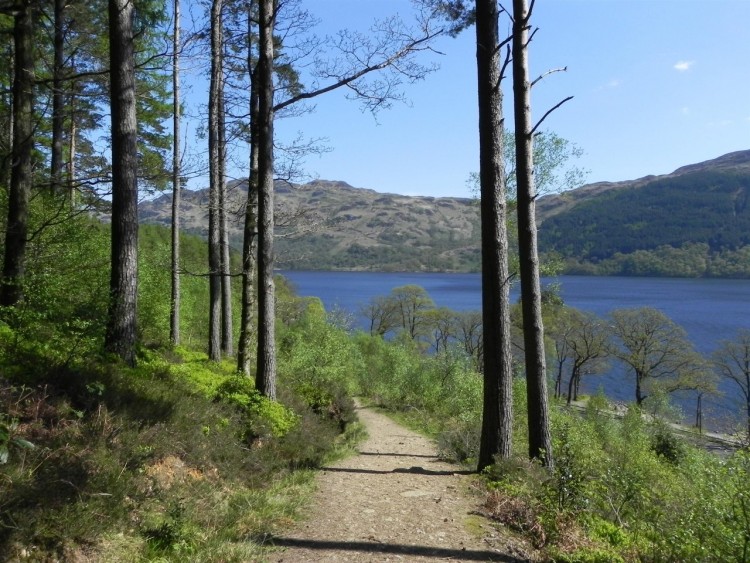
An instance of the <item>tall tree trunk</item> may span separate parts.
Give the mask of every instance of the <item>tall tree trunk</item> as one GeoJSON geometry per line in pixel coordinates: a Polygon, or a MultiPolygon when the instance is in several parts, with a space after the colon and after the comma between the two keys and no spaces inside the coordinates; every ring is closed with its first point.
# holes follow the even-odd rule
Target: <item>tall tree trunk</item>
{"type": "Polygon", "coordinates": [[[54,40],[54,49],[52,107],[52,134],[50,184],[52,193],[60,193],[62,188],[63,154],[64,109],[63,104],[64,40],[64,16],[65,0],[54,0],[54,40]]]}
{"type": "Polygon", "coordinates": [[[3,92],[4,102],[4,107],[8,108],[7,120],[3,124],[8,126],[3,129],[5,134],[0,145],[2,149],[0,152],[0,186],[4,189],[8,190],[11,182],[11,171],[13,140],[14,130],[13,123],[14,119],[12,86],[14,82],[14,78],[15,66],[13,61],[14,57],[14,49],[8,48],[6,52],[10,61],[7,67],[7,83],[11,86],[3,92]]]}
{"type": "Polygon", "coordinates": [[[220,100],[218,132],[219,136],[219,167],[220,173],[219,196],[219,220],[221,259],[221,299],[222,317],[221,343],[222,353],[227,356],[233,356],[233,337],[231,275],[230,252],[228,226],[226,171],[226,132],[223,76],[220,100]]]}
{"type": "Polygon", "coordinates": [[[482,302],[484,353],[484,387],[483,414],[478,469],[482,470],[494,462],[495,457],[506,458],[511,456],[512,434],[512,372],[510,338],[508,249],[506,225],[506,202],[504,169],[502,160],[503,150],[503,124],[498,25],[498,8],[496,0],[476,0],[476,26],[480,152],[481,227],[482,239],[482,302]]]}
{"type": "Polygon", "coordinates": [[[217,361],[221,359],[221,305],[222,295],[221,272],[220,198],[221,181],[219,127],[222,91],[222,6],[222,0],[213,0],[211,10],[211,70],[209,112],[209,134],[208,138],[209,150],[210,183],[209,194],[209,291],[210,307],[209,330],[209,356],[211,360],[217,361]]]}
{"type": "Polygon", "coordinates": [[[258,169],[258,137],[257,133],[258,119],[258,106],[257,79],[253,57],[251,40],[253,29],[252,9],[248,6],[248,74],[250,78],[250,101],[249,105],[250,123],[250,151],[247,200],[244,223],[242,259],[242,303],[240,323],[240,333],[238,347],[238,371],[248,378],[251,374],[252,323],[255,295],[254,288],[256,268],[258,208],[258,191],[257,187],[258,169]]]}
{"type": "Polygon", "coordinates": [[[533,171],[533,161],[529,71],[528,67],[529,15],[525,0],[513,0],[513,75],[516,161],[518,236],[525,363],[527,386],[527,404],[529,435],[529,457],[541,460],[545,466],[553,466],[552,447],[549,418],[541,295],[535,214],[535,189],[533,171]]]}
{"type": "Polygon", "coordinates": [[[76,154],[76,141],[77,129],[74,117],[75,113],[75,106],[76,98],[74,93],[70,98],[70,114],[71,116],[70,123],[68,160],[67,181],[67,190],[69,195],[70,205],[73,209],[76,204],[75,162],[76,154]]]}
{"type": "Polygon", "coordinates": [[[173,130],[172,201],[171,262],[171,296],[170,319],[170,341],[175,346],[180,344],[180,274],[179,270],[180,258],[180,239],[181,167],[181,151],[180,146],[181,122],[179,66],[180,47],[180,26],[181,12],[180,0],[174,0],[173,7],[174,26],[173,31],[173,77],[173,130]]]}
{"type": "Polygon", "coordinates": [[[23,283],[28,232],[28,210],[30,194],[33,182],[31,158],[33,147],[33,91],[34,81],[33,26],[32,7],[28,0],[19,3],[14,18],[14,80],[12,90],[12,127],[11,170],[2,282],[0,289],[0,305],[9,306],[17,304],[23,297],[23,283]]]}
{"type": "Polygon", "coordinates": [[[129,364],[135,364],[137,289],[138,219],[137,212],[137,136],[133,25],[134,6],[132,0],[109,0],[111,109],[112,145],[112,221],[110,301],[107,330],[105,340],[105,350],[116,354],[129,364]]]}
{"type": "Polygon", "coordinates": [[[274,54],[273,37],[275,14],[275,0],[259,0],[259,43],[258,80],[259,111],[258,128],[258,268],[259,275],[258,292],[258,337],[256,387],[259,392],[272,399],[276,396],[275,295],[275,288],[273,274],[274,249],[273,244],[274,228],[273,187],[274,173],[273,135],[274,110],[273,105],[273,58],[274,54]]]}

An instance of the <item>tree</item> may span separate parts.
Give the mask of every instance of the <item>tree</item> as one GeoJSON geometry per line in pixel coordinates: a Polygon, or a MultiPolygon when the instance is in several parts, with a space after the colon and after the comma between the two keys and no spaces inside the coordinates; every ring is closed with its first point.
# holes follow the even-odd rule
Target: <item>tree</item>
{"type": "Polygon", "coordinates": [[[208,229],[209,243],[208,249],[209,269],[209,358],[217,362],[221,358],[222,342],[222,269],[221,224],[220,219],[222,199],[220,194],[222,190],[223,178],[222,152],[220,127],[221,123],[220,112],[222,108],[221,100],[223,96],[222,27],[222,14],[223,0],[212,0],[210,23],[211,47],[211,65],[208,126],[209,170],[210,183],[209,192],[209,225],[208,229]]]}
{"type": "Polygon", "coordinates": [[[180,135],[181,117],[180,94],[180,79],[179,75],[180,65],[180,23],[181,17],[180,0],[173,0],[173,16],[174,20],[173,37],[172,69],[173,87],[173,153],[172,176],[171,255],[171,296],[170,319],[170,340],[173,345],[180,345],[180,274],[179,270],[180,260],[180,206],[181,196],[180,135]]]}
{"type": "Polygon", "coordinates": [[[693,370],[701,363],[701,359],[688,340],[685,331],[661,312],[649,307],[631,309],[621,309],[613,311],[610,316],[612,335],[613,339],[610,343],[610,354],[619,359],[632,369],[635,376],[635,402],[640,406],[652,391],[659,390],[669,392],[681,389],[683,381],[688,381],[693,370]]]}
{"type": "Polygon", "coordinates": [[[13,5],[14,69],[14,78],[12,90],[12,127],[11,172],[2,279],[0,290],[0,305],[9,306],[16,305],[23,297],[23,284],[28,236],[28,213],[29,199],[33,183],[32,166],[32,152],[34,145],[34,123],[33,119],[34,85],[34,56],[33,37],[34,31],[32,3],[28,0],[22,0],[13,5]]]}
{"type": "Polygon", "coordinates": [[[407,285],[394,288],[391,293],[390,298],[393,302],[395,311],[401,327],[409,336],[413,340],[426,335],[429,321],[428,313],[434,309],[434,303],[424,288],[416,285],[407,285]]]}
{"type": "Polygon", "coordinates": [[[572,310],[569,315],[570,330],[566,333],[566,340],[572,365],[568,387],[567,405],[570,405],[572,400],[577,400],[578,393],[582,377],[587,374],[594,373],[601,365],[602,359],[608,355],[608,340],[609,336],[602,320],[593,314],[572,310]]]}
{"type": "Polygon", "coordinates": [[[713,355],[713,361],[718,374],[723,378],[734,383],[739,390],[744,403],[744,407],[746,418],[746,429],[750,437],[750,330],[744,329],[739,331],[736,338],[732,341],[723,341],[713,355]]]}
{"type": "Polygon", "coordinates": [[[456,312],[455,318],[457,337],[468,357],[472,358],[474,366],[477,371],[481,371],[483,366],[483,344],[482,315],[481,311],[467,311],[465,312],[456,312]]]}
{"type": "Polygon", "coordinates": [[[249,77],[249,131],[250,145],[248,187],[248,195],[245,208],[243,234],[242,265],[242,300],[240,320],[240,332],[237,357],[238,371],[248,378],[250,374],[252,335],[253,337],[252,322],[255,300],[254,286],[256,274],[257,251],[258,209],[258,135],[259,112],[258,95],[257,66],[253,56],[253,31],[254,25],[252,3],[247,8],[247,73],[249,77]]]}
{"type": "Polygon", "coordinates": [[[554,358],[556,366],[554,381],[554,398],[559,399],[562,395],[562,386],[564,369],[570,359],[570,352],[569,345],[570,335],[573,329],[569,317],[576,310],[563,307],[556,311],[548,325],[547,336],[552,339],[554,346],[554,358]]]}
{"type": "Polygon", "coordinates": [[[364,306],[361,312],[369,321],[369,331],[372,336],[383,336],[397,327],[398,323],[396,305],[393,299],[389,296],[380,296],[372,298],[368,304],[364,306]]]}
{"type": "Polygon", "coordinates": [[[13,41],[14,51],[13,104],[10,187],[8,198],[8,219],[5,235],[5,252],[3,264],[3,283],[0,289],[0,305],[16,305],[23,297],[23,285],[28,237],[29,198],[33,182],[31,157],[34,145],[34,27],[32,3],[28,0],[22,0],[13,7],[13,41]]]}
{"type": "Polygon", "coordinates": [[[510,319],[508,253],[506,222],[506,208],[505,177],[503,171],[503,125],[500,54],[502,47],[499,41],[498,20],[499,15],[497,0],[476,0],[476,55],[477,59],[480,155],[480,194],[482,274],[482,300],[484,373],[483,412],[478,467],[479,471],[493,464],[496,457],[510,458],[512,439],[512,370],[510,340],[510,319]]]}
{"type": "Polygon", "coordinates": [[[547,466],[553,466],[553,458],[547,393],[545,352],[535,211],[536,192],[534,183],[533,142],[533,132],[531,120],[530,84],[528,62],[529,30],[531,14],[525,0],[513,0],[513,27],[512,56],[516,153],[516,167],[519,264],[521,287],[529,435],[529,457],[539,459],[547,466]]]}
{"type": "Polygon", "coordinates": [[[135,364],[137,289],[138,216],[137,211],[138,188],[137,183],[138,158],[137,143],[136,101],[133,25],[134,6],[132,0],[109,0],[108,8],[109,22],[112,148],[112,191],[110,303],[105,341],[105,350],[116,354],[129,364],[135,364]]]}
{"type": "Polygon", "coordinates": [[[436,354],[444,353],[448,351],[449,343],[456,335],[456,324],[455,322],[456,316],[454,311],[446,307],[440,307],[427,311],[427,320],[428,324],[431,328],[432,343],[436,354]]]}
{"type": "Polygon", "coordinates": [[[259,0],[259,52],[257,76],[258,90],[258,128],[257,132],[258,146],[258,270],[259,274],[258,287],[258,336],[256,388],[261,393],[271,399],[276,398],[275,297],[275,289],[273,273],[273,260],[274,212],[273,205],[274,157],[273,148],[274,94],[273,71],[274,44],[273,36],[276,14],[276,2],[272,0],[259,0]]]}

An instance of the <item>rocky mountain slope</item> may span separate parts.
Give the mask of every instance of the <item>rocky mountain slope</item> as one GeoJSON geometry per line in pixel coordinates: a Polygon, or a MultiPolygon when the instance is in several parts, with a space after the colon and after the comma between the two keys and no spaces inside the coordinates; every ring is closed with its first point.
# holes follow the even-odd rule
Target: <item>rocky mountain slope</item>
{"type": "MultiPolygon", "coordinates": [[[[553,252],[563,258],[571,271],[591,273],[623,273],[622,257],[645,252],[651,261],[666,262],[653,253],[690,246],[692,261],[699,261],[676,275],[738,275],[734,273],[710,272],[709,261],[719,255],[735,261],[743,258],[726,255],[750,246],[750,206],[746,206],[750,192],[750,151],[738,151],[704,162],[681,167],[670,174],[650,176],[630,181],[593,183],[568,192],[540,198],[537,205],[541,252],[553,252]]],[[[344,182],[319,180],[304,184],[277,183],[276,191],[278,267],[290,269],[331,269],[399,271],[470,271],[479,269],[479,211],[477,202],[471,199],[419,197],[390,194],[350,186],[344,182]]],[[[186,231],[206,235],[208,190],[184,192],[181,223],[186,231]]],[[[234,248],[241,248],[241,232],[246,185],[240,182],[229,186],[232,213],[231,236],[234,248]]],[[[141,222],[170,224],[171,195],[165,195],[140,205],[141,222]]],[[[671,272],[636,268],[632,273],[665,275],[671,272]]],[[[682,267],[672,263],[666,269],[682,267]]]]}
{"type": "MultiPolygon", "coordinates": [[[[477,203],[471,199],[453,198],[412,197],[353,187],[343,182],[318,180],[300,185],[278,182],[275,193],[277,228],[277,267],[292,269],[364,269],[400,271],[440,270],[445,271],[470,271],[479,268],[479,213],[477,203]]],[[[182,227],[188,232],[206,236],[208,220],[208,190],[184,192],[182,200],[182,227]]],[[[230,227],[230,237],[235,248],[241,249],[241,232],[246,194],[246,183],[235,183],[229,188],[233,220],[230,227]]],[[[141,222],[170,225],[171,194],[153,200],[141,202],[139,211],[141,222]]]]}

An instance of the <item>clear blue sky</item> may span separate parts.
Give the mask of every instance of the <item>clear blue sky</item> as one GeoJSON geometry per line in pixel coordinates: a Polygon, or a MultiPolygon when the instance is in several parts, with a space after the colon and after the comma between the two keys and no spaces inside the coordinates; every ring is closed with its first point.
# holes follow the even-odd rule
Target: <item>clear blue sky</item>
{"type": "MultiPolygon", "coordinates": [[[[544,127],[579,145],[585,153],[577,164],[589,171],[586,181],[617,181],[670,172],[678,167],[750,147],[750,0],[537,0],[534,23],[539,29],[530,48],[532,77],[551,69],[567,66],[569,71],[549,76],[534,88],[531,105],[536,119],[563,98],[571,95],[575,98],[547,117],[544,127]]],[[[475,47],[473,27],[455,39],[445,37],[435,47],[444,54],[431,57],[442,67],[419,83],[405,88],[410,105],[397,105],[374,118],[336,92],[317,99],[315,114],[277,121],[277,134],[285,138],[299,131],[310,137],[327,137],[331,152],[306,159],[306,171],[315,178],[346,181],[354,186],[410,195],[469,196],[468,176],[478,168],[475,47]]],[[[407,18],[412,7],[408,0],[312,0],[302,4],[320,19],[322,35],[342,28],[367,30],[374,17],[398,13],[407,18]]],[[[504,82],[506,117],[512,115],[512,90],[509,78],[504,82]]]]}

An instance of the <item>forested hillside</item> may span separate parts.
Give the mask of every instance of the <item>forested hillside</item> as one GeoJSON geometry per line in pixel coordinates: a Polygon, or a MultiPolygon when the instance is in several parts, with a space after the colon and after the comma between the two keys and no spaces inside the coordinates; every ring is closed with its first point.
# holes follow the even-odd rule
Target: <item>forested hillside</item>
{"type": "Polygon", "coordinates": [[[576,193],[554,196],[558,205],[542,205],[542,225],[540,229],[540,245],[546,253],[555,253],[565,258],[568,272],[597,274],[744,277],[750,275],[750,247],[748,198],[750,193],[750,151],[741,151],[708,162],[684,167],[669,175],[644,178],[633,182],[607,185],[598,184],[582,188],[576,193]]]}

